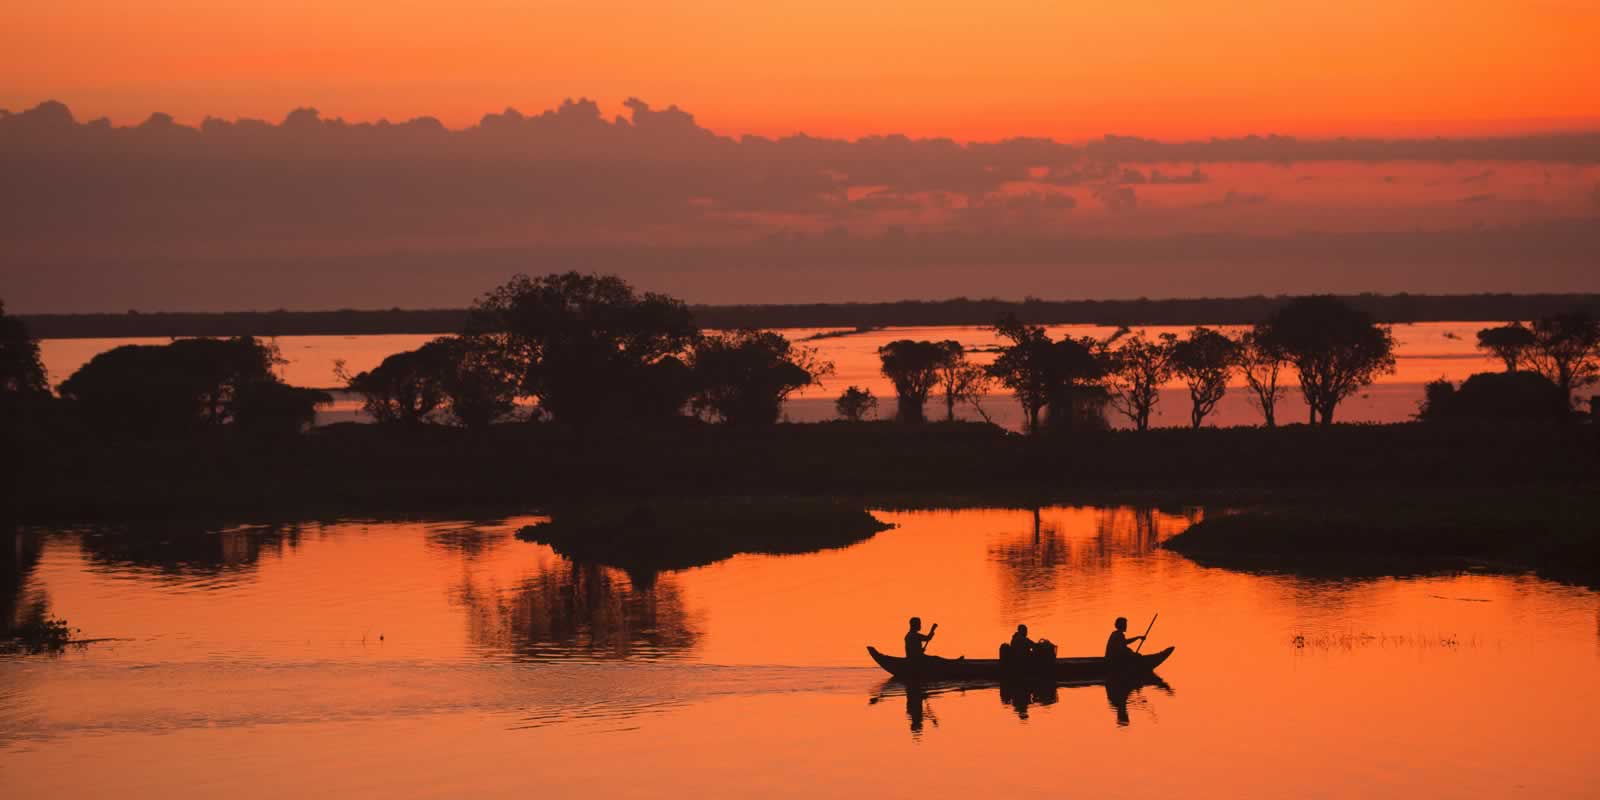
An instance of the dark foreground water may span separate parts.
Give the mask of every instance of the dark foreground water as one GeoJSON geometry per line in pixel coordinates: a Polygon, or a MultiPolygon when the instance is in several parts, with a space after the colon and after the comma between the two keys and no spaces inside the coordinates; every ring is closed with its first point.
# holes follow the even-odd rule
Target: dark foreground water
{"type": "Polygon", "coordinates": [[[1529,577],[1476,575],[1368,580],[1258,576],[1202,567],[1153,545],[1188,524],[1185,516],[1122,507],[880,513],[900,526],[847,549],[796,556],[744,556],[698,569],[647,577],[573,563],[510,535],[524,520],[337,523],[221,531],[162,525],[131,533],[99,529],[28,531],[17,546],[22,586],[7,603],[46,604],[89,636],[117,638],[57,656],[0,659],[0,781],[7,797],[248,797],[351,796],[716,797],[1201,796],[1256,797],[1593,797],[1599,793],[1600,597],[1529,577]],[[989,657],[1018,621],[1075,655],[1097,653],[1115,615],[1129,615],[1138,631],[1159,611],[1152,645],[1178,645],[1158,684],[1125,693],[1091,685],[1018,696],[982,684],[910,693],[870,665],[863,646],[896,647],[909,614],[941,624],[932,652],[989,657]]]}

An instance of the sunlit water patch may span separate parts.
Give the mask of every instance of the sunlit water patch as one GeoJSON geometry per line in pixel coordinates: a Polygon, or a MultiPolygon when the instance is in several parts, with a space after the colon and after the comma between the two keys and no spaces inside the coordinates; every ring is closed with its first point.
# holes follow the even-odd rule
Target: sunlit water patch
{"type": "Polygon", "coordinates": [[[534,517],[481,520],[350,521],[224,528],[170,524],[24,531],[17,544],[15,591],[105,643],[0,661],[0,776],[19,796],[256,797],[334,793],[395,796],[933,796],[1037,793],[1142,796],[1591,796],[1600,752],[1590,728],[1600,705],[1591,683],[1600,663],[1600,600],[1590,591],[1520,575],[1454,574],[1365,580],[1256,575],[1198,566],[1158,544],[1205,514],[1203,508],[1059,508],[876,512],[897,526],[847,548],[790,556],[745,555],[635,583],[619,570],[569,561],[512,534],[534,517]],[[1099,653],[1114,616],[1128,616],[1140,632],[1158,612],[1150,644],[1178,648],[1155,681],[1135,687],[948,685],[914,688],[891,681],[865,657],[867,644],[893,652],[909,615],[941,624],[932,652],[988,658],[1019,622],[1073,656],[1099,653]]]}

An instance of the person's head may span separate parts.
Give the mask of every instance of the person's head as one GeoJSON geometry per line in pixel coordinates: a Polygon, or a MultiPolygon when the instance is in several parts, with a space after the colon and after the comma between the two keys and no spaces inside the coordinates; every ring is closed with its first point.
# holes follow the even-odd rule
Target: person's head
{"type": "Polygon", "coordinates": [[[1017,627],[1017,633],[1026,636],[1028,631],[1028,627],[1024,624],[1019,624],[1017,627]]]}
{"type": "Polygon", "coordinates": [[[920,617],[911,617],[909,620],[909,629],[912,631],[919,631],[922,625],[920,617]]]}
{"type": "Polygon", "coordinates": [[[1128,623],[1126,617],[1117,617],[1113,626],[1119,631],[1125,631],[1128,623]]]}

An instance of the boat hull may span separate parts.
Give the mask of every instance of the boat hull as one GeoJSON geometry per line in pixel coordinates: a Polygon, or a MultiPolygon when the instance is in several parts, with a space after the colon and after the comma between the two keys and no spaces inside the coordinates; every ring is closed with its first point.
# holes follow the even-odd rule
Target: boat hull
{"type": "Polygon", "coordinates": [[[1003,667],[998,659],[948,659],[930,656],[914,660],[886,655],[869,646],[868,653],[879,666],[898,679],[908,681],[959,680],[971,679],[1000,681],[1010,680],[1102,681],[1147,675],[1169,658],[1176,648],[1170,647],[1156,653],[1135,655],[1132,660],[1112,665],[1104,657],[1061,658],[1056,660],[1053,667],[1026,666],[1021,668],[1003,667]]]}

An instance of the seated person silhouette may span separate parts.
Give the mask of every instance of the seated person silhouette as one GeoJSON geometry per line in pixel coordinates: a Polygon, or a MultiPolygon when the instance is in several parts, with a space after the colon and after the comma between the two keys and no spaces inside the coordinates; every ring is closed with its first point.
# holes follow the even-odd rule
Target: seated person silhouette
{"type": "Polygon", "coordinates": [[[1115,630],[1109,635],[1105,650],[1105,658],[1111,663],[1123,663],[1133,658],[1137,655],[1128,645],[1144,639],[1144,636],[1126,637],[1127,621],[1125,617],[1118,617],[1114,623],[1115,630]]]}
{"type": "Polygon", "coordinates": [[[936,622],[926,634],[921,633],[921,617],[912,617],[909,621],[909,628],[904,638],[905,650],[905,658],[913,660],[927,657],[925,651],[927,644],[933,638],[938,626],[936,622]]]}
{"type": "Polygon", "coordinates": [[[1028,636],[1028,627],[1024,624],[1019,624],[1010,642],[1010,655],[1014,658],[1025,658],[1033,652],[1034,643],[1028,636]]]}

